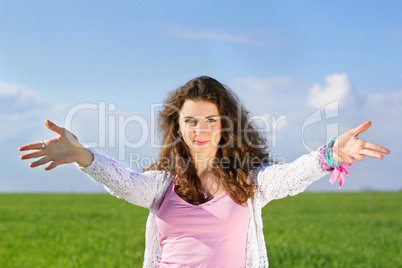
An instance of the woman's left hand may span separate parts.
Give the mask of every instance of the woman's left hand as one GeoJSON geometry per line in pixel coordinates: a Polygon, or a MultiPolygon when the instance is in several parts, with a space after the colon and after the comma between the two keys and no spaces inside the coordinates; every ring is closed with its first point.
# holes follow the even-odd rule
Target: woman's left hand
{"type": "Polygon", "coordinates": [[[343,163],[350,163],[356,160],[362,161],[365,156],[381,159],[384,157],[383,154],[388,154],[391,152],[389,150],[379,145],[363,141],[357,138],[358,135],[363,132],[370,128],[372,122],[368,121],[356,128],[352,129],[345,133],[339,136],[336,140],[333,147],[333,157],[335,161],[343,163]]]}

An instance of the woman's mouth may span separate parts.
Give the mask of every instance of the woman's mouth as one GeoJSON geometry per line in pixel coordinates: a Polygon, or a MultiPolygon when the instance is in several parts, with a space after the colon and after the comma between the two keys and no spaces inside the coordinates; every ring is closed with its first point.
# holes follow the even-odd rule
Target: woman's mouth
{"type": "Polygon", "coordinates": [[[204,141],[199,141],[195,140],[194,143],[198,145],[203,145],[208,143],[209,141],[208,140],[204,141]]]}

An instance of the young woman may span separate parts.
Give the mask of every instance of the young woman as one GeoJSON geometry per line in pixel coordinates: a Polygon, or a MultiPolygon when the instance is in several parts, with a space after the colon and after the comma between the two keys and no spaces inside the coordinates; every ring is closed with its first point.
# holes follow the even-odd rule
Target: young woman
{"type": "Polygon", "coordinates": [[[359,140],[356,136],[370,127],[371,123],[367,122],[341,135],[316,151],[302,156],[292,163],[279,165],[272,162],[266,150],[266,143],[249,119],[249,114],[232,91],[211,77],[199,77],[170,93],[159,116],[159,126],[164,141],[158,161],[144,169],[144,173],[137,173],[124,167],[115,160],[102,155],[92,149],[83,147],[69,131],[46,120],[45,125],[59,135],[53,139],[21,146],[19,151],[36,150],[22,155],[20,159],[42,158],[29,165],[34,167],[51,162],[45,169],[50,170],[61,164],[76,162],[78,168],[103,185],[113,195],[150,210],[146,226],[146,242],[144,267],[269,267],[263,232],[261,210],[269,201],[301,193],[308,185],[333,171],[342,184],[342,171],[355,160],[361,160],[366,156],[382,159],[390,151],[378,145],[359,140]]]}

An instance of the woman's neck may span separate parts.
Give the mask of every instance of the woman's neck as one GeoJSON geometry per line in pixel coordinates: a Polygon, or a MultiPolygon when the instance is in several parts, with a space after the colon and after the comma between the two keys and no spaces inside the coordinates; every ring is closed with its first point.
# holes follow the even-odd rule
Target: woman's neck
{"type": "Polygon", "coordinates": [[[212,154],[200,153],[191,154],[194,161],[195,166],[197,171],[197,175],[201,178],[202,175],[204,174],[213,172],[213,165],[215,160],[216,153],[212,154]]]}

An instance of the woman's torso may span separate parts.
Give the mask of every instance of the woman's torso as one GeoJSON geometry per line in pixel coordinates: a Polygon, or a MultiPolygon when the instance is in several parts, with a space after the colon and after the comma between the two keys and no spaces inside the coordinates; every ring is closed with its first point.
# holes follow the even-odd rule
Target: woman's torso
{"type": "Polygon", "coordinates": [[[174,190],[174,179],[167,190],[164,198],[156,216],[156,220],[162,251],[162,255],[159,261],[159,267],[245,267],[248,223],[250,219],[248,205],[239,205],[234,202],[226,192],[221,193],[213,199],[199,205],[194,205],[187,202],[177,195],[174,190]]]}

